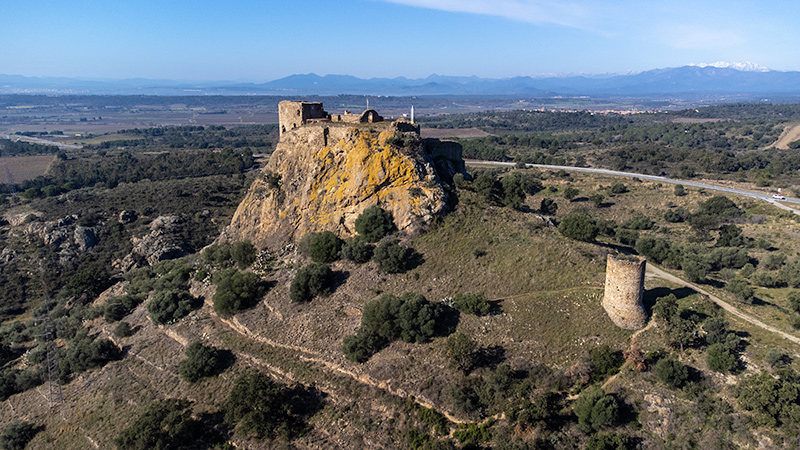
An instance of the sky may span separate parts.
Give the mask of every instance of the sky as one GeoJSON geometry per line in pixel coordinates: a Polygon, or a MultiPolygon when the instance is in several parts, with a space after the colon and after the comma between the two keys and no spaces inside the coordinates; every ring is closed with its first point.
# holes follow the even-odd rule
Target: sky
{"type": "Polygon", "coordinates": [[[657,1],[639,0],[143,0],[0,0],[0,74],[46,77],[77,77],[97,79],[147,78],[151,79],[265,82],[295,74],[346,74],[363,78],[390,77],[424,78],[432,74],[497,78],[550,74],[626,73],[697,63],[750,61],[775,70],[800,70],[800,10],[794,1],[684,0],[657,1]]]}

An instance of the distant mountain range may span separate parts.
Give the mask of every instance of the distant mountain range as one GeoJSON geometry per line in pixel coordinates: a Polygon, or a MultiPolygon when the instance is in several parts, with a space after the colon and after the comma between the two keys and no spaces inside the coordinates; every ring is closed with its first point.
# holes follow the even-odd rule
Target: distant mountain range
{"type": "Polygon", "coordinates": [[[473,96],[496,97],[554,97],[558,96],[621,97],[651,99],[668,98],[700,99],[705,98],[758,99],[800,99],[800,71],[775,71],[750,63],[713,63],[652,70],[633,74],[612,75],[548,76],[537,77],[525,76],[500,79],[433,75],[422,79],[394,78],[377,78],[363,79],[347,75],[294,75],[261,84],[217,81],[203,82],[139,79],[113,80],[98,80],[71,78],[46,78],[0,75],[0,94],[20,93],[39,94],[120,95],[271,95],[287,96],[352,94],[359,95],[462,97],[473,96]]]}

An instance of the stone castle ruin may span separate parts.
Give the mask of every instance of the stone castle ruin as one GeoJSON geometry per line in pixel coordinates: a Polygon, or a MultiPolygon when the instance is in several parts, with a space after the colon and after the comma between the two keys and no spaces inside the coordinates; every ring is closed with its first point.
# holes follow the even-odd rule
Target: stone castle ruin
{"type": "Polygon", "coordinates": [[[647,321],[647,315],[643,304],[644,280],[646,261],[643,257],[609,254],[607,258],[605,292],[602,305],[613,322],[618,326],[625,329],[639,329],[645,326],[647,321]]]}
{"type": "Polygon", "coordinates": [[[281,136],[286,132],[300,127],[307,124],[330,122],[336,122],[353,124],[364,123],[375,123],[383,121],[383,117],[378,114],[375,110],[368,109],[360,114],[356,114],[346,111],[342,114],[330,114],[325,111],[321,102],[287,101],[281,101],[279,104],[279,123],[281,136]]]}

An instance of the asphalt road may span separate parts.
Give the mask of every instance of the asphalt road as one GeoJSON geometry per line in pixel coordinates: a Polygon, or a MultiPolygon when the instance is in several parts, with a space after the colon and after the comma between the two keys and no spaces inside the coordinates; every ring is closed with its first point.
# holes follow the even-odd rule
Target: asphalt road
{"type": "Polygon", "coordinates": [[[67,144],[59,142],[47,140],[30,136],[24,136],[3,134],[1,137],[5,139],[16,141],[20,141],[20,140],[31,143],[46,145],[56,146],[60,148],[69,149],[81,149],[82,147],[78,145],[67,144]]]}
{"type": "MultiPolygon", "coordinates": [[[[673,179],[666,177],[635,173],[592,168],[537,164],[526,164],[527,167],[592,173],[616,176],[645,179],[664,183],[679,184],[689,187],[693,187],[719,191],[750,197],[762,200],[772,204],[778,207],[795,213],[800,215],[800,211],[781,203],[782,202],[794,204],[800,206],[800,200],[788,197],[780,202],[773,199],[771,194],[767,194],[737,189],[711,184],[700,183],[691,181],[673,179]]],[[[517,163],[474,160],[465,160],[466,163],[472,165],[485,165],[503,167],[514,167],[517,163]]]]}

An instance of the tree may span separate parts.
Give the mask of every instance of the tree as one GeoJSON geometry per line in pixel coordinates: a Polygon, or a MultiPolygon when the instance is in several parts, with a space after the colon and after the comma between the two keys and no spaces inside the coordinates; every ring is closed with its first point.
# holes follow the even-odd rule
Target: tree
{"type": "Polygon", "coordinates": [[[483,316],[489,313],[491,306],[491,304],[483,293],[458,293],[453,298],[453,306],[460,311],[470,313],[479,316],[483,316]]]}
{"type": "Polygon", "coordinates": [[[518,174],[513,174],[503,177],[501,181],[503,192],[503,204],[514,209],[520,209],[525,201],[526,195],[522,179],[518,174]]]}
{"type": "Polygon", "coordinates": [[[558,208],[557,204],[554,200],[547,198],[543,198],[540,204],[540,210],[543,214],[550,215],[554,215],[558,208]]]}
{"type": "Polygon", "coordinates": [[[220,440],[218,436],[214,438],[206,433],[200,421],[193,419],[189,401],[177,399],[167,399],[154,402],[146,407],[138,416],[130,426],[121,432],[114,442],[120,450],[138,450],[165,449],[188,450],[196,447],[199,442],[212,443],[220,440]]]}
{"type": "Polygon", "coordinates": [[[564,217],[558,227],[559,232],[563,235],[569,238],[586,242],[594,241],[599,232],[594,219],[587,214],[580,211],[572,211],[564,217]]]}
{"type": "Polygon", "coordinates": [[[609,433],[598,433],[594,434],[588,438],[585,449],[588,450],[628,450],[631,446],[631,440],[629,436],[622,433],[611,432],[609,433]]]}
{"type": "Polygon", "coordinates": [[[254,263],[256,258],[256,252],[254,247],[249,240],[246,240],[235,243],[230,249],[230,255],[234,262],[236,262],[240,269],[245,269],[254,263]]]}
{"type": "Polygon", "coordinates": [[[688,379],[688,370],[686,366],[672,358],[666,357],[659,360],[654,367],[654,372],[661,381],[669,386],[676,388],[682,387],[688,379]]]}
{"type": "Polygon", "coordinates": [[[157,291],[153,296],[152,300],[148,303],[147,308],[151,319],[158,324],[167,324],[172,323],[185,316],[190,312],[200,306],[200,302],[190,294],[187,290],[182,290],[171,289],[169,290],[157,291]]]}
{"type": "Polygon", "coordinates": [[[685,189],[683,185],[679,184],[676,184],[674,188],[674,195],[677,196],[682,196],[686,195],[685,189]]]}
{"type": "Polygon", "coordinates": [[[225,421],[235,428],[235,434],[245,437],[272,438],[281,435],[288,438],[296,434],[303,428],[305,421],[303,416],[306,412],[301,408],[302,404],[297,391],[289,389],[273,381],[266,375],[251,371],[240,375],[236,381],[223,408],[225,412],[225,421]]]}
{"type": "Polygon", "coordinates": [[[344,242],[333,233],[328,230],[312,234],[309,243],[309,255],[315,263],[329,264],[339,259],[341,250],[344,242]]]}
{"type": "Polygon", "coordinates": [[[27,445],[39,431],[39,428],[33,423],[22,421],[17,421],[9,424],[0,435],[0,447],[4,450],[23,450],[27,445]]]}
{"type": "Polygon", "coordinates": [[[710,369],[722,373],[733,372],[738,366],[738,359],[734,351],[724,344],[717,343],[710,345],[707,349],[707,354],[706,361],[710,369]]]}
{"type": "Polygon", "coordinates": [[[612,194],[622,194],[628,192],[628,189],[626,185],[620,182],[616,182],[611,186],[610,190],[612,194]]]}
{"type": "Polygon", "coordinates": [[[596,193],[589,196],[589,200],[598,208],[602,206],[604,198],[605,198],[603,195],[596,193]]]}
{"type": "Polygon", "coordinates": [[[220,355],[218,350],[212,346],[205,346],[198,342],[194,342],[187,347],[185,351],[186,358],[179,363],[178,370],[181,378],[188,382],[194,383],[205,377],[211,376],[217,373],[221,365],[220,355]]]}
{"type": "Polygon", "coordinates": [[[295,303],[311,301],[315,296],[325,296],[330,294],[334,278],[333,272],[327,264],[313,263],[299,269],[290,286],[290,300],[295,303]]]}
{"type": "Polygon", "coordinates": [[[468,334],[458,332],[448,337],[445,343],[444,356],[450,360],[452,366],[461,371],[466,373],[470,371],[475,361],[475,351],[477,348],[477,344],[468,334]]]}
{"type": "Polygon", "coordinates": [[[740,405],[745,409],[755,412],[755,420],[757,424],[774,427],[787,423],[796,423],[800,417],[800,386],[794,373],[783,373],[778,378],[768,372],[763,371],[758,374],[749,376],[740,381],[735,390],[735,394],[740,405]]]}
{"type": "Polygon", "coordinates": [[[578,418],[579,426],[586,431],[595,430],[614,424],[616,422],[619,410],[619,406],[615,397],[606,394],[603,389],[597,386],[592,386],[582,392],[576,401],[573,407],[574,412],[578,418]]]}
{"type": "Polygon", "coordinates": [[[380,270],[387,273],[402,273],[406,271],[410,268],[414,254],[414,250],[407,247],[400,246],[397,240],[390,239],[382,242],[378,245],[374,252],[373,259],[377,264],[380,270]]]}
{"type": "Polygon", "coordinates": [[[392,213],[383,209],[377,205],[373,205],[364,210],[358,217],[355,222],[355,229],[361,236],[369,242],[376,242],[396,229],[393,219],[392,213]]]}
{"type": "Polygon", "coordinates": [[[215,293],[212,299],[215,311],[222,317],[229,317],[253,304],[257,298],[264,294],[265,288],[260,281],[257,275],[251,272],[241,272],[234,268],[223,271],[219,274],[215,293]]]}

